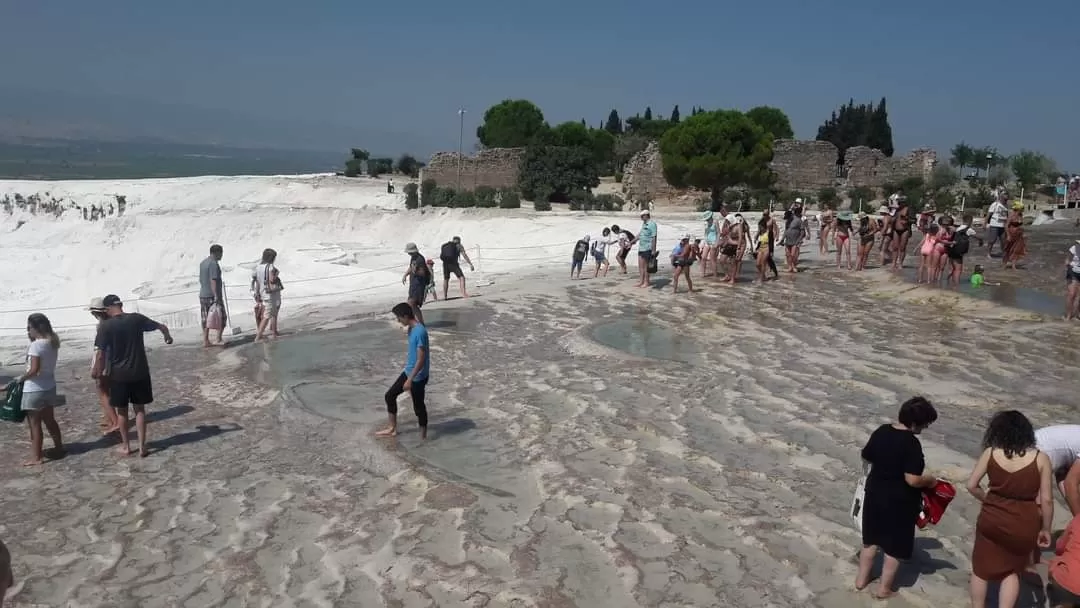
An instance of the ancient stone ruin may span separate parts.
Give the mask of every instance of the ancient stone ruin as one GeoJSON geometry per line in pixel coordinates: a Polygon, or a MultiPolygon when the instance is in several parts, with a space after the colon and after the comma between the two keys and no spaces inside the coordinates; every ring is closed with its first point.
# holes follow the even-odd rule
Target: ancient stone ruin
{"type": "MultiPolygon", "coordinates": [[[[928,178],[937,161],[935,150],[917,149],[901,157],[887,157],[879,150],[860,146],[848,149],[841,164],[839,151],[832,143],[820,141],[782,140],[775,141],[772,168],[777,175],[777,188],[812,193],[824,188],[836,188],[840,190],[857,187],[879,188],[886,183],[898,183],[909,177],[928,178]]],[[[460,188],[473,191],[477,186],[514,187],[517,183],[520,162],[524,154],[523,148],[495,148],[480,151],[476,156],[460,156],[456,153],[436,153],[421,173],[421,180],[432,179],[440,186],[458,187],[460,174],[460,188]]],[[[650,142],[645,150],[632,157],[624,168],[623,189],[628,202],[641,202],[674,197],[685,193],[669,185],[663,177],[661,156],[657,142],[650,142]]]]}
{"type": "Polygon", "coordinates": [[[524,153],[524,148],[495,148],[482,150],[474,156],[460,155],[455,152],[440,152],[433,155],[428,164],[421,170],[420,181],[432,179],[440,186],[457,188],[460,180],[460,189],[471,190],[481,186],[487,186],[495,188],[505,188],[514,187],[517,183],[520,163],[524,153]]]}

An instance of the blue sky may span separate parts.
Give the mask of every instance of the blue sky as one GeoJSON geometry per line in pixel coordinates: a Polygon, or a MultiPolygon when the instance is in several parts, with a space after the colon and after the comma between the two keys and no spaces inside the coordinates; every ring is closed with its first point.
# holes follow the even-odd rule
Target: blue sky
{"type": "MultiPolygon", "coordinates": [[[[526,98],[538,103],[551,123],[584,118],[596,126],[614,106],[624,118],[649,107],[665,116],[676,103],[686,115],[692,105],[744,109],[761,104],[776,105],[790,114],[798,137],[812,138],[830,111],[850,97],[871,102],[887,96],[897,152],[928,145],[944,153],[961,139],[975,146],[992,145],[1009,154],[1025,147],[1049,153],[1064,168],[1080,169],[1079,81],[1072,62],[1080,57],[1080,36],[1070,35],[1065,25],[1080,22],[1080,2],[1073,0],[951,2],[885,2],[837,0],[778,0],[755,3],[694,0],[665,4],[632,0],[550,0],[541,4],[486,0],[379,2],[248,0],[164,2],[52,0],[0,3],[5,36],[4,86],[69,94],[123,96],[130,105],[145,101],[216,110],[257,119],[265,137],[266,125],[320,124],[330,132],[374,133],[355,145],[376,149],[394,147],[397,134],[424,153],[458,146],[458,106],[466,106],[466,148],[485,109],[504,98],[526,98]]],[[[343,145],[328,134],[327,147],[343,145]]]]}

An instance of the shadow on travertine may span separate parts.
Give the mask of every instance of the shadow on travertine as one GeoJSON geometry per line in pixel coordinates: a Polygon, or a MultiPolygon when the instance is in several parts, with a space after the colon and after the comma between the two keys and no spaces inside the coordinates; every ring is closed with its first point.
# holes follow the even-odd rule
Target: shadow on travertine
{"type": "MultiPolygon", "coordinates": [[[[86,441],[66,442],[65,448],[69,456],[81,454],[104,448],[117,443],[116,437],[112,435],[100,436],[92,441],[86,441]]],[[[188,405],[177,405],[163,410],[149,411],[146,416],[148,423],[158,423],[193,412],[195,408],[188,405]]]]}
{"type": "Polygon", "coordinates": [[[232,424],[224,427],[217,425],[201,425],[197,426],[195,431],[179,433],[165,439],[148,441],[147,447],[152,453],[162,451],[169,448],[192,443],[214,437],[221,434],[242,430],[241,426],[232,424]]]}

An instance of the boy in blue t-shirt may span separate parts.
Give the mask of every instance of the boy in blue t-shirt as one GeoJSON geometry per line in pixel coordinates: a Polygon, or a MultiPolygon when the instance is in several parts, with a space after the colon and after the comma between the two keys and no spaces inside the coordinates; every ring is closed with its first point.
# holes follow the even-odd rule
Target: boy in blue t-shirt
{"type": "Polygon", "coordinates": [[[393,307],[392,312],[399,323],[408,328],[408,340],[407,359],[404,369],[385,395],[389,424],[387,428],[376,432],[376,436],[385,437],[397,435],[397,398],[405,392],[409,392],[413,402],[413,407],[420,429],[421,439],[426,439],[428,418],[425,401],[426,386],[429,378],[430,361],[429,337],[425,326],[416,319],[412,306],[408,303],[401,303],[393,307]]]}

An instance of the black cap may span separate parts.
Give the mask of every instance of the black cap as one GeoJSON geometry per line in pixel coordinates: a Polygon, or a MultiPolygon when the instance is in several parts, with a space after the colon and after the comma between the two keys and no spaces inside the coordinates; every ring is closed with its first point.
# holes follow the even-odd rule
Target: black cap
{"type": "Polygon", "coordinates": [[[102,302],[103,306],[107,308],[114,306],[122,306],[122,301],[120,297],[113,294],[111,294],[104,297],[102,302]]]}

